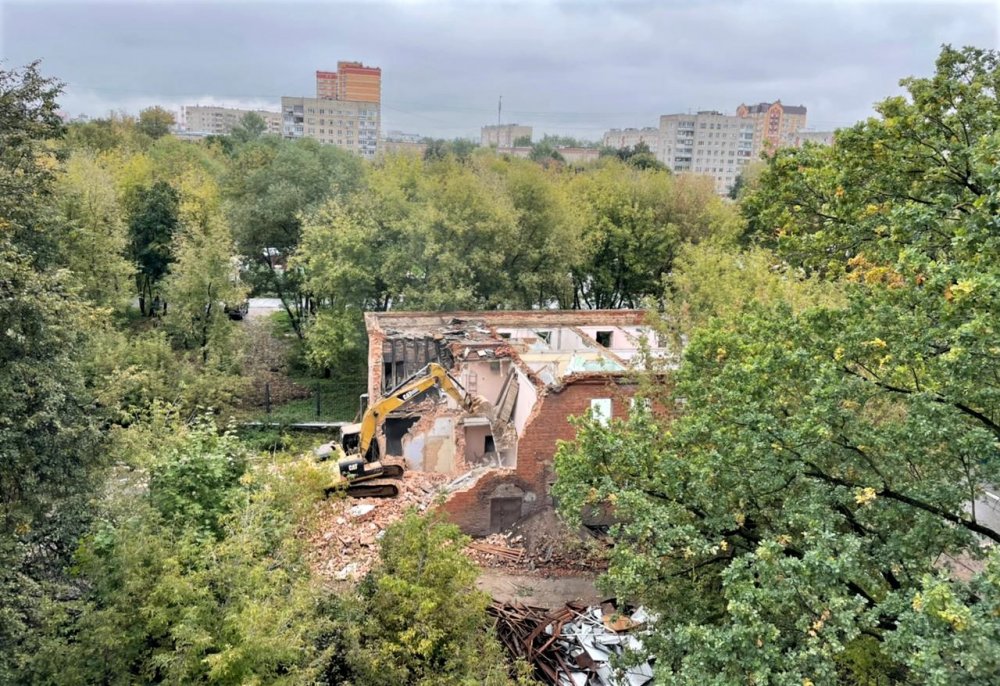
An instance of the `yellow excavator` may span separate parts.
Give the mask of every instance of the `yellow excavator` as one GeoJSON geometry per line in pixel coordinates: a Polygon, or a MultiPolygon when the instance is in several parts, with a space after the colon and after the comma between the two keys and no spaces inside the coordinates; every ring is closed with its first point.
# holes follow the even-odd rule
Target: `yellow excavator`
{"type": "Polygon", "coordinates": [[[397,484],[383,479],[397,479],[403,476],[402,465],[382,463],[379,459],[379,449],[376,434],[388,415],[435,386],[446,393],[468,412],[475,412],[479,404],[479,399],[467,394],[460,384],[440,364],[430,363],[369,407],[359,423],[343,426],[340,444],[330,443],[320,447],[316,453],[321,461],[336,457],[339,470],[337,482],[327,489],[328,492],[343,491],[350,497],[394,497],[399,494],[397,484]]]}

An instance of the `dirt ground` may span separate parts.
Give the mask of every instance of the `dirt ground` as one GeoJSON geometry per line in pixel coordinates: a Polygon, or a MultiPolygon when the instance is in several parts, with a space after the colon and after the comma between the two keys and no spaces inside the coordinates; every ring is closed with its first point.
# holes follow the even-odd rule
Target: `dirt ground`
{"type": "Polygon", "coordinates": [[[487,593],[494,599],[501,602],[515,602],[546,608],[556,608],[575,601],[590,605],[598,604],[604,598],[595,587],[595,574],[568,575],[549,577],[513,573],[509,570],[500,568],[481,568],[480,576],[476,584],[479,589],[487,593]]]}

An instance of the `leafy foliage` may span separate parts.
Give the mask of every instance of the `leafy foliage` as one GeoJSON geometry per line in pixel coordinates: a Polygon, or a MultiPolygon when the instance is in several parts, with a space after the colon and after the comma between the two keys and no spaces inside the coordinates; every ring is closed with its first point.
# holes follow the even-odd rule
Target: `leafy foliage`
{"type": "Polygon", "coordinates": [[[319,646],[330,625],[323,615],[320,597],[289,534],[321,494],[325,478],[314,465],[294,462],[244,471],[246,456],[233,436],[219,436],[211,423],[191,429],[175,448],[153,458],[148,493],[137,482],[105,504],[105,516],[95,525],[78,552],[76,571],[87,585],[84,598],[52,608],[49,638],[29,663],[33,681],[56,684],[154,682],[232,684],[249,683],[315,683],[327,658],[319,646]]]}
{"type": "Polygon", "coordinates": [[[240,148],[224,184],[229,218],[240,253],[261,266],[259,287],[274,291],[281,300],[296,333],[302,337],[305,317],[309,308],[299,275],[283,269],[283,262],[294,250],[300,239],[302,214],[329,198],[342,197],[356,188],[361,174],[361,161],[343,150],[307,139],[294,142],[265,137],[240,148]]]}
{"type": "Polygon", "coordinates": [[[131,253],[138,266],[137,280],[140,308],[144,314],[155,315],[154,297],[159,295],[158,286],[166,275],[174,258],[172,240],[177,227],[178,194],[166,181],[158,181],[150,187],[138,190],[133,204],[129,226],[131,253]]]}
{"type": "Polygon", "coordinates": [[[169,133],[169,129],[175,122],[175,118],[171,112],[159,106],[155,106],[144,109],[140,113],[136,127],[138,131],[154,139],[161,138],[169,133]]]}
{"type": "Polygon", "coordinates": [[[976,502],[990,485],[1000,483],[997,366],[998,245],[994,225],[998,194],[994,52],[943,50],[934,78],[904,80],[912,99],[890,98],[878,107],[884,115],[840,134],[834,148],[779,152],[746,198],[745,211],[757,233],[775,246],[777,259],[759,251],[740,256],[842,280],[830,290],[811,280],[761,281],[785,292],[764,305],[728,308],[703,298],[699,307],[717,316],[695,325],[671,394],[659,400],[677,419],[640,414],[610,429],[589,425],[557,456],[557,494],[572,512],[582,503],[614,506],[620,522],[608,583],[617,593],[647,602],[662,612],[653,646],[662,683],[993,683],[999,676],[995,647],[996,549],[1000,534],[976,502]]]}
{"type": "Polygon", "coordinates": [[[358,630],[357,642],[348,658],[359,684],[369,686],[403,684],[425,685],[470,684],[508,684],[507,669],[501,656],[499,645],[487,630],[487,596],[473,587],[477,568],[462,552],[466,539],[454,525],[444,523],[436,516],[421,516],[411,511],[404,519],[387,529],[381,545],[381,563],[363,587],[362,622],[358,630]]]}

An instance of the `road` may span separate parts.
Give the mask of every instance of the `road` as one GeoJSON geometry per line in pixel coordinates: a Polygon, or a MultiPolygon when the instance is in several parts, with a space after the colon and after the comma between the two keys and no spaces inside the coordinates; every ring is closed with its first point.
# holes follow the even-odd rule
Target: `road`
{"type": "Polygon", "coordinates": [[[281,299],[277,298],[249,298],[248,318],[255,318],[269,315],[282,309],[281,299]]]}
{"type": "Polygon", "coordinates": [[[984,489],[984,493],[975,503],[976,520],[981,524],[988,527],[993,530],[1000,532],[1000,489],[992,486],[989,486],[984,489]]]}

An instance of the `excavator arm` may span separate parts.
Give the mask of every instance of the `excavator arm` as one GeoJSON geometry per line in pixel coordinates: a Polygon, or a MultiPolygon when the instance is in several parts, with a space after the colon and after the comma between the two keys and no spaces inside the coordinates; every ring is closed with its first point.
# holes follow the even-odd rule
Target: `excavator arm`
{"type": "Polygon", "coordinates": [[[436,363],[430,363],[408,380],[390,392],[390,394],[374,402],[365,413],[360,423],[351,427],[345,427],[343,431],[343,446],[346,453],[361,455],[367,462],[375,459],[375,437],[378,429],[390,413],[410,402],[413,398],[436,386],[446,393],[460,405],[468,409],[474,404],[473,400],[442,366],[436,363]]]}

